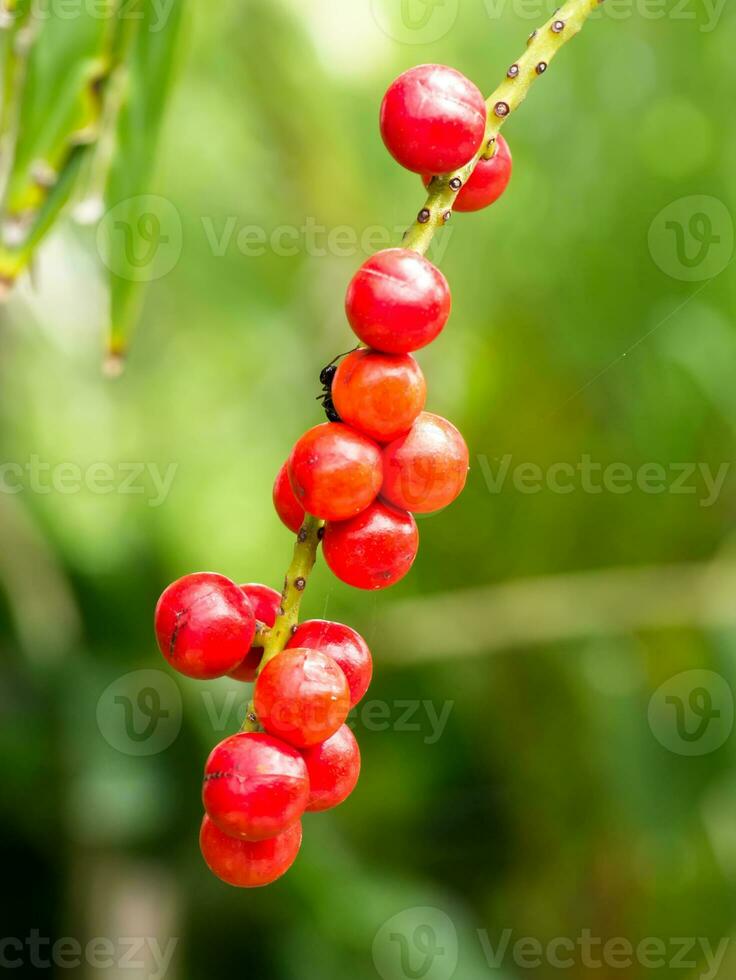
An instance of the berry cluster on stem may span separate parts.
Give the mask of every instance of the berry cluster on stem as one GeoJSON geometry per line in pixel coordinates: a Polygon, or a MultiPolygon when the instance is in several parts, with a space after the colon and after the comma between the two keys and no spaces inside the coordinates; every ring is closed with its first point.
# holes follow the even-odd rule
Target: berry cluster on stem
{"type": "Polygon", "coordinates": [[[356,785],[360,768],[359,747],[345,720],[367,691],[373,664],[366,642],[349,626],[321,621],[299,623],[300,605],[321,541],[326,564],[341,581],[361,589],[384,589],[407,575],[417,553],[419,537],[414,515],[439,511],[459,497],[468,475],[469,452],[460,432],[448,421],[425,410],[426,382],[412,353],[432,342],[446,326],[452,305],[447,279],[423,256],[436,230],[450,218],[453,208],[470,212],[490,205],[504,192],[511,175],[511,154],[499,130],[558,51],[602,0],[570,0],[530,39],[525,54],[507,70],[506,79],[486,102],[471,80],[443,65],[421,65],[402,74],[389,87],[381,107],[381,134],[395,160],[420,176],[429,189],[428,200],[405,235],[402,247],[378,252],[357,271],[347,290],[346,315],[362,346],[335,359],[320,375],[327,421],[304,432],[276,478],[272,499],[280,519],[298,536],[281,593],[257,583],[239,586],[223,576],[208,572],[186,576],[165,589],[156,609],[155,624],[160,649],[173,668],[200,680],[226,675],[255,684],[242,729],[213,748],[205,767],[200,845],[207,864],[220,879],[239,887],[257,887],[274,881],[292,865],[301,844],[301,817],[305,812],[327,810],[344,802],[356,785]]]}

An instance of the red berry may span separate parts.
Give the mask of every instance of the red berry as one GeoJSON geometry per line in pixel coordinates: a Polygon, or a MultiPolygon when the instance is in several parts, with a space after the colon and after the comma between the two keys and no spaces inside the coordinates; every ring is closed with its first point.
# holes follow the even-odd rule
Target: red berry
{"type": "Polygon", "coordinates": [[[168,587],[159,599],[155,613],[155,629],[159,646],[164,656],[175,669],[187,676],[199,679],[209,679],[219,677],[231,671],[241,663],[251,646],[255,633],[255,618],[249,599],[236,584],[222,575],[204,572],[185,576],[168,587]]]}
{"type": "Polygon", "coordinates": [[[332,735],[344,723],[350,708],[350,691],[345,675],[333,659],[318,651],[300,648],[287,649],[272,659],[261,672],[255,685],[254,700],[255,710],[262,725],[270,733],[300,748],[319,743],[332,735]]]}
{"type": "Polygon", "coordinates": [[[332,400],[342,420],[378,442],[388,442],[407,432],[424,407],[426,399],[426,384],[421,370],[415,359],[410,354],[387,354],[368,349],[358,349],[342,360],[332,383],[332,400]]]}
{"type": "Polygon", "coordinates": [[[382,482],[381,452],[378,446],[370,439],[346,425],[327,422],[310,429],[295,444],[288,462],[289,477],[296,496],[307,512],[319,518],[333,520],[344,520],[364,510],[376,497],[382,482]]]}
{"type": "MultiPolygon", "coordinates": [[[[492,204],[503,194],[511,178],[512,166],[512,157],[507,143],[503,136],[499,135],[495,154],[489,159],[480,159],[471,176],[458,193],[453,210],[461,212],[470,212],[480,210],[492,204]]],[[[425,186],[429,186],[432,176],[426,174],[423,178],[425,186]]]]}
{"type": "Polygon", "coordinates": [[[310,794],[307,810],[311,812],[327,810],[340,804],[348,797],[355,787],[359,778],[361,761],[359,748],[353,732],[344,724],[332,737],[302,752],[308,771],[310,783],[310,794]]]}
{"type": "Polygon", "coordinates": [[[205,861],[211,871],[225,883],[242,888],[250,888],[268,885],[283,875],[293,863],[301,846],[302,832],[301,823],[296,823],[280,835],[265,840],[252,842],[226,836],[205,814],[200,831],[200,847],[205,861]]]}
{"type": "Polygon", "coordinates": [[[444,328],[451,310],[451,298],[448,284],[442,273],[424,257],[409,249],[394,248],[378,252],[365,262],[357,272],[349,285],[346,300],[346,313],[356,335],[370,347],[383,352],[399,354],[414,351],[432,342],[444,328]]]}
{"type": "Polygon", "coordinates": [[[469,79],[455,69],[442,65],[428,64],[418,66],[403,73],[389,87],[384,97],[380,114],[381,133],[387,149],[402,166],[417,173],[444,174],[458,169],[468,163],[480,149],[487,126],[487,108],[481,92],[469,79]]]}
{"type": "Polygon", "coordinates": [[[213,749],[205,765],[202,796],[206,812],[219,829],[231,836],[251,840],[261,840],[280,834],[300,818],[307,804],[309,789],[306,767],[299,753],[289,745],[266,734],[241,732],[224,740],[213,749]]]}
{"type": "Polygon", "coordinates": [[[285,526],[295,533],[299,531],[304,521],[305,515],[304,509],[297,499],[289,481],[287,463],[283,464],[276,478],[273,489],[273,500],[274,506],[280,519],[285,526]]]}
{"type": "Polygon", "coordinates": [[[369,590],[381,589],[392,585],[405,576],[413,564],[418,548],[418,531],[413,516],[378,500],[359,516],[343,522],[331,522],[326,525],[323,541],[323,550],[326,562],[335,575],[344,582],[354,587],[369,590]]]}
{"type": "Polygon", "coordinates": [[[407,434],[388,444],[383,452],[384,478],[381,496],[397,507],[401,507],[415,514],[429,514],[452,503],[460,494],[468,477],[469,454],[465,441],[452,423],[430,412],[422,412],[407,434]]]}
{"type": "Polygon", "coordinates": [[[300,647],[319,651],[333,659],[342,670],[349,684],[351,708],[355,706],[362,698],[369,687],[372,675],[372,659],[370,651],[365,641],[356,631],[345,625],[322,620],[312,620],[301,623],[287,644],[287,648],[300,647]]]}
{"type": "MultiPolygon", "coordinates": [[[[245,584],[240,586],[242,590],[249,599],[257,621],[269,627],[273,627],[281,605],[282,597],[280,593],[273,589],[264,585],[256,584],[245,584]]],[[[255,678],[263,653],[263,646],[253,644],[246,657],[236,669],[230,672],[230,676],[237,680],[251,683],[255,678]]]]}
{"type": "Polygon", "coordinates": [[[439,510],[453,502],[463,489],[467,478],[469,463],[468,449],[459,431],[447,419],[424,411],[408,433],[388,445],[384,451],[384,483],[382,489],[382,497],[397,507],[404,508],[414,513],[429,513],[439,510]]]}

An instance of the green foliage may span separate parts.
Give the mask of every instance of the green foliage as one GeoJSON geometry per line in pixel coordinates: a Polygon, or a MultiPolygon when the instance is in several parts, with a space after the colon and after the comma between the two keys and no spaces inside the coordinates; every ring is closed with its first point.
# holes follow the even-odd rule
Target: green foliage
{"type": "MultiPolygon", "coordinates": [[[[320,560],[304,597],[304,615],[345,620],[363,632],[375,653],[376,679],[356,723],[364,770],[355,796],[338,811],[306,820],[305,852],[284,882],[255,895],[227,890],[203,869],[196,844],[201,766],[214,742],[237,727],[249,692],[225,681],[202,686],[181,682],[181,731],[170,747],[147,758],[122,754],[103,738],[95,713],[107,686],[135,669],[163,669],[151,632],[152,607],[167,582],[189,571],[213,568],[239,580],[280,585],[293,543],[270,510],[271,482],[296,437],[318,420],[319,369],[352,343],[341,307],[347,279],[383,233],[394,245],[424,199],[420,183],[388,159],[376,128],[379,98],[394,75],[419,61],[452,63],[490,91],[535,25],[518,5],[458,4],[455,24],[443,36],[414,45],[393,40],[374,23],[368,4],[219,0],[193,10],[191,37],[161,133],[155,189],[181,217],[183,248],[171,271],[151,285],[127,373],[114,385],[99,378],[95,337],[107,313],[107,275],[92,235],[65,222],[49,243],[35,295],[23,291],[3,309],[0,330],[0,424],[5,462],[113,466],[115,491],[51,488],[0,494],[0,623],[3,868],[17,887],[3,935],[129,935],[132,903],[160,940],[181,936],[171,976],[191,980],[243,974],[275,980],[377,978],[370,946],[382,925],[403,909],[426,905],[446,911],[459,931],[458,979],[568,976],[554,967],[490,970],[477,934],[577,938],[582,928],[604,938],[726,937],[734,923],[734,736],[702,758],[679,755],[657,741],[648,722],[649,700],[667,679],[687,670],[714,671],[736,690],[736,633],[727,615],[732,580],[714,560],[733,561],[736,304],[731,265],[701,284],[663,272],[649,245],[650,229],[664,207],[695,195],[713,196],[735,215],[733,103],[735,10],[729,4],[712,32],[702,20],[621,16],[626,4],[608,5],[561,54],[505,128],[516,163],[508,194],[486,214],[453,217],[434,254],[453,287],[454,312],[442,339],[418,356],[429,384],[429,409],[448,416],[467,436],[473,464],[466,492],[446,513],[420,521],[421,550],[411,577],[385,595],[356,594],[334,582],[320,560]],[[709,506],[701,479],[695,493],[587,492],[521,491],[510,476],[495,493],[489,483],[509,453],[515,465],[596,464],[729,466],[721,492],[709,506]],[[699,569],[692,622],[627,626],[630,609],[616,601],[596,609],[604,624],[587,633],[592,611],[559,585],[563,575],[645,566],[699,569]],[[476,605],[473,616],[447,623],[445,656],[427,662],[415,643],[425,609],[457,592],[476,605]],[[135,481],[144,493],[120,493],[121,464],[177,469],[161,506],[149,471],[135,481]],[[530,580],[536,602],[520,609],[502,588],[530,580]],[[436,741],[424,701],[439,710],[452,701],[448,722],[436,741]],[[421,705],[403,729],[396,724],[407,700],[421,705]],[[681,119],[699,120],[683,137],[681,119]],[[406,633],[393,629],[399,608],[406,633]]],[[[705,974],[702,956],[694,970],[615,969],[622,980],[705,974]]],[[[660,611],[668,577],[662,573],[636,607],[660,611]]],[[[734,975],[728,960],[717,980],[734,975]]]]}

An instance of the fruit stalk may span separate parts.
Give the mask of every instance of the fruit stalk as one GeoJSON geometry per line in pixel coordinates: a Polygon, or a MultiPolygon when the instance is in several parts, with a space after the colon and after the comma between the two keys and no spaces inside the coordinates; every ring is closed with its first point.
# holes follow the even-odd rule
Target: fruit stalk
{"type": "Polygon", "coordinates": [[[578,33],[587,19],[603,0],[568,0],[542,27],[531,33],[525,53],[510,66],[504,79],[486,101],[488,118],[484,141],[478,153],[466,166],[452,173],[434,178],[425,204],[404,236],[402,246],[425,255],[436,231],[449,221],[456,198],[461,188],[467,181],[481,158],[491,156],[495,149],[496,138],[506,120],[525,99],[534,81],[545,73],[551,61],[564,44],[578,33]]]}
{"type": "MultiPolygon", "coordinates": [[[[297,536],[292,560],[286,574],[282,596],[282,603],[273,627],[265,635],[264,650],[259,669],[259,673],[268,662],[282,652],[298,623],[300,604],[312,569],[315,563],[324,522],[307,514],[304,523],[297,536]]],[[[252,700],[247,708],[245,721],[242,727],[242,731],[259,731],[259,726],[252,700]]]]}

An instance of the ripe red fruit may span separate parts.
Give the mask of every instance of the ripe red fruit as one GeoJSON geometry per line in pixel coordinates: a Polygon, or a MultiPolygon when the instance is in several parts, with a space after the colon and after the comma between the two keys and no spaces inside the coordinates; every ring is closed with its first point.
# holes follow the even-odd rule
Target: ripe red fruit
{"type": "Polygon", "coordinates": [[[289,479],[296,496],[307,512],[319,518],[333,520],[347,519],[365,509],[376,497],[382,482],[381,451],[374,442],[345,424],[327,422],[308,430],[295,444],[288,462],[289,479]]]}
{"type": "Polygon", "coordinates": [[[280,835],[265,840],[253,842],[226,836],[205,814],[200,831],[200,848],[205,861],[211,871],[224,882],[236,887],[250,888],[268,885],[283,875],[293,863],[301,846],[302,834],[301,823],[296,823],[280,835]]]}
{"type": "Polygon", "coordinates": [[[444,174],[458,169],[468,163],[481,147],[487,124],[487,108],[481,92],[469,79],[455,69],[443,65],[427,64],[415,67],[403,73],[390,85],[383,99],[380,114],[381,133],[387,149],[402,166],[417,173],[444,174]]]}
{"type": "Polygon", "coordinates": [[[365,641],[356,631],[345,625],[323,620],[311,620],[300,624],[287,644],[287,648],[305,648],[319,651],[333,659],[345,674],[349,686],[351,707],[355,706],[362,698],[369,687],[372,675],[372,659],[370,651],[365,641]]]}
{"type": "MultiPolygon", "coordinates": [[[[250,602],[257,621],[273,628],[282,600],[281,594],[272,588],[259,584],[245,584],[240,586],[250,602]]],[[[239,681],[250,682],[254,680],[263,654],[263,646],[254,644],[242,662],[235,670],[231,671],[229,676],[239,681]]]]}
{"type": "MultiPolygon", "coordinates": [[[[454,211],[469,212],[480,210],[492,204],[503,194],[511,178],[512,166],[512,157],[506,140],[499,133],[495,154],[489,159],[481,158],[469,179],[462,187],[457,196],[454,207],[454,211]]],[[[432,176],[424,175],[423,179],[425,186],[429,186],[432,176]]]]}
{"type": "Polygon", "coordinates": [[[331,522],[326,525],[323,541],[323,551],[326,562],[335,575],[345,583],[354,587],[369,590],[381,589],[393,585],[407,574],[416,556],[419,544],[417,527],[412,515],[378,500],[366,510],[352,519],[341,522],[331,522]]]}
{"type": "Polygon", "coordinates": [[[388,442],[407,432],[424,407],[426,399],[426,384],[421,368],[410,354],[388,354],[362,348],[353,352],[342,360],[332,383],[332,400],[342,420],[378,442],[388,442]]]}
{"type": "Polygon", "coordinates": [[[463,489],[467,478],[469,463],[468,448],[458,430],[447,419],[424,411],[408,433],[388,445],[384,451],[384,483],[382,489],[382,497],[397,507],[404,508],[414,513],[429,513],[439,510],[453,502],[463,489]]]}
{"type": "Polygon", "coordinates": [[[276,478],[273,489],[273,500],[274,506],[280,519],[285,526],[295,533],[299,531],[304,521],[305,515],[304,509],[297,499],[289,481],[287,463],[283,464],[276,478]]]}
{"type": "Polygon", "coordinates": [[[155,612],[155,629],[160,650],[172,666],[182,674],[198,679],[209,679],[219,677],[231,671],[241,663],[251,646],[255,633],[255,617],[249,599],[234,582],[219,574],[205,572],[188,575],[171,584],[160,597],[155,612]]]}
{"type": "Polygon", "coordinates": [[[318,651],[300,648],[287,649],[272,659],[261,672],[255,685],[254,700],[255,711],[263,727],[271,734],[301,748],[316,744],[331,736],[344,723],[350,708],[350,691],[345,675],[333,659],[318,651]]]}
{"type": "Polygon", "coordinates": [[[205,765],[202,795],[206,812],[219,829],[231,836],[251,840],[263,840],[283,832],[301,817],[309,798],[309,782],[304,761],[294,748],[267,734],[242,732],[225,739],[213,749],[205,765]]]}
{"type": "Polygon", "coordinates": [[[354,332],[364,343],[378,351],[399,354],[417,350],[432,342],[444,328],[451,310],[451,296],[447,281],[441,272],[423,256],[409,249],[394,248],[380,251],[367,260],[356,273],[348,288],[346,299],[346,313],[354,332]]]}
{"type": "Polygon", "coordinates": [[[344,724],[333,736],[321,743],[303,751],[303,755],[309,775],[310,785],[310,793],[307,810],[311,812],[327,810],[342,803],[354,789],[359,777],[361,761],[358,744],[352,731],[344,724]]]}

